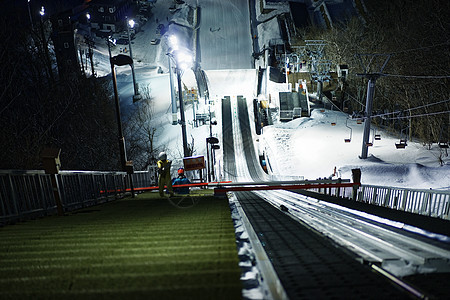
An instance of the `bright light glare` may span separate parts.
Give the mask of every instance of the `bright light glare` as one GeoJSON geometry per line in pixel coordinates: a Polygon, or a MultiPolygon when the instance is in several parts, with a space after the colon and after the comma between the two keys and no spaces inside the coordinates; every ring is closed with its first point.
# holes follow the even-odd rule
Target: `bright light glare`
{"type": "Polygon", "coordinates": [[[183,63],[191,63],[192,61],[192,56],[188,54],[180,52],[181,53],[177,53],[177,58],[178,62],[183,63]]]}
{"type": "Polygon", "coordinates": [[[45,10],[44,6],[42,6],[39,12],[40,15],[43,16],[45,15],[45,10]]]}
{"type": "Polygon", "coordinates": [[[86,17],[89,21],[91,17],[89,13],[86,13],[86,17]]]}
{"type": "Polygon", "coordinates": [[[181,70],[185,70],[190,66],[186,63],[180,63],[179,67],[180,67],[181,70]]]}
{"type": "Polygon", "coordinates": [[[128,23],[130,27],[130,28],[134,28],[135,24],[135,21],[132,19],[131,18],[128,22],[128,23]]]}
{"type": "Polygon", "coordinates": [[[169,44],[173,50],[178,50],[178,41],[176,36],[172,35],[168,37],[169,43],[169,44]]]}
{"type": "Polygon", "coordinates": [[[180,52],[176,54],[177,62],[178,65],[180,69],[184,70],[186,69],[192,64],[193,60],[192,56],[188,54],[180,52]]]}

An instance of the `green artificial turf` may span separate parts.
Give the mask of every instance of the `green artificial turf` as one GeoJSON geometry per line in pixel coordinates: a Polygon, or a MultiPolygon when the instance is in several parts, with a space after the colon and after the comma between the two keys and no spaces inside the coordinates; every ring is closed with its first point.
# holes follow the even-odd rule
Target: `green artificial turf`
{"type": "Polygon", "coordinates": [[[233,226],[227,200],[209,196],[201,198],[197,205],[188,209],[176,209],[167,200],[159,198],[157,193],[144,193],[133,199],[129,198],[82,210],[60,217],[49,217],[8,226],[0,229],[0,299],[192,299],[241,299],[240,273],[233,226]]]}

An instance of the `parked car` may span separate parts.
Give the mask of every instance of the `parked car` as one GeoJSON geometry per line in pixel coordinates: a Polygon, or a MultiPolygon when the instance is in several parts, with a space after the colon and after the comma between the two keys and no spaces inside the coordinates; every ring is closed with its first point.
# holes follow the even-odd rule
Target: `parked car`
{"type": "Polygon", "coordinates": [[[171,13],[175,13],[177,9],[178,8],[174,5],[170,7],[169,8],[169,12],[171,13]]]}
{"type": "Polygon", "coordinates": [[[124,39],[126,38],[120,38],[116,40],[116,44],[124,45],[128,45],[129,44],[128,39],[129,38],[124,39]]]}
{"type": "Polygon", "coordinates": [[[153,45],[159,44],[160,40],[161,39],[156,38],[154,39],[152,39],[150,43],[153,45]]]}

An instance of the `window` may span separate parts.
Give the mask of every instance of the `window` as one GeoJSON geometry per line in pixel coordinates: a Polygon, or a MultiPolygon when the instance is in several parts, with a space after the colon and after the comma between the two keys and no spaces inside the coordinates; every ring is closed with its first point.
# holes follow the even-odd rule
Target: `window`
{"type": "Polygon", "coordinates": [[[64,48],[68,49],[69,47],[69,43],[68,42],[64,42],[64,48]]]}
{"type": "Polygon", "coordinates": [[[58,19],[58,24],[61,28],[63,25],[63,20],[62,19],[58,19]]]}
{"type": "Polygon", "coordinates": [[[109,10],[110,13],[114,13],[116,9],[115,7],[110,7],[109,10]]]}

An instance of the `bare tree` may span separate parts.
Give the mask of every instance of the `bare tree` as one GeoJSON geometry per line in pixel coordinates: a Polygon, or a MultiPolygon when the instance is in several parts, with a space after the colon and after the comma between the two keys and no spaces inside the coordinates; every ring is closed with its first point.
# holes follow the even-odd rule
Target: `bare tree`
{"type": "Polygon", "coordinates": [[[450,22],[448,16],[450,9],[450,2],[442,0],[430,0],[408,1],[400,0],[384,1],[366,0],[365,2],[370,12],[365,23],[356,18],[351,19],[341,24],[336,24],[333,29],[325,31],[311,31],[314,35],[307,38],[327,40],[328,44],[326,51],[328,58],[333,60],[335,64],[349,64],[349,75],[347,79],[347,92],[355,97],[348,98],[353,107],[359,107],[357,100],[362,100],[357,96],[358,92],[365,89],[366,81],[355,75],[363,72],[355,55],[359,53],[386,53],[392,55],[384,71],[388,76],[377,81],[374,103],[374,111],[396,113],[384,119],[378,118],[378,123],[389,127],[398,134],[403,130],[411,138],[416,138],[428,145],[438,142],[443,129],[448,137],[449,102],[444,101],[450,99],[449,80],[450,58],[448,54],[450,22]]]}
{"type": "Polygon", "coordinates": [[[145,170],[147,167],[156,163],[157,157],[159,152],[165,150],[157,147],[156,148],[155,141],[158,135],[158,124],[154,124],[154,111],[153,98],[149,86],[145,86],[140,88],[142,99],[134,104],[134,108],[130,113],[128,119],[124,121],[124,133],[126,137],[128,158],[133,161],[135,169],[145,170]]]}

